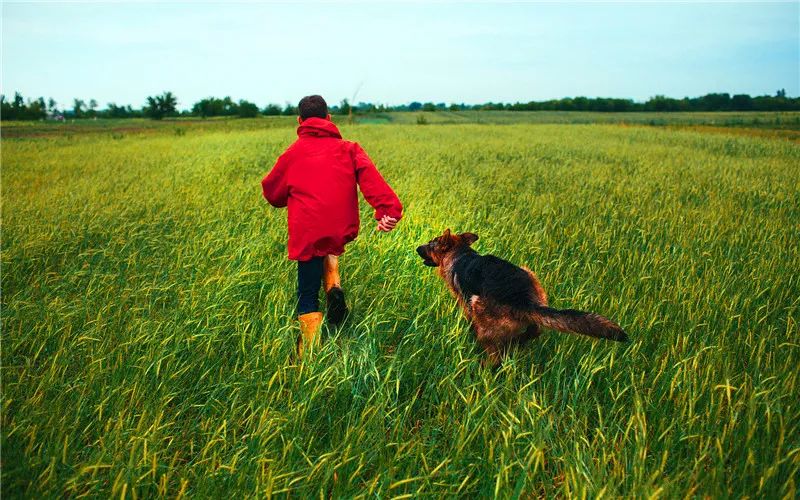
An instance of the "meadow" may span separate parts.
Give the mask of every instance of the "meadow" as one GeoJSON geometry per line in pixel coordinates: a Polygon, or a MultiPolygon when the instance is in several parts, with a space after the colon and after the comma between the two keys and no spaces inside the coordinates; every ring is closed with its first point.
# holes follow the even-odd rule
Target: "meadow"
{"type": "Polygon", "coordinates": [[[190,127],[178,121],[62,125],[2,123],[2,497],[392,497],[723,497],[796,498],[800,468],[800,251],[800,147],[793,122],[800,114],[762,114],[757,124],[722,114],[686,121],[641,115],[636,123],[554,115],[488,113],[476,115],[430,114],[427,126],[416,125],[414,114],[341,126],[344,136],[363,145],[405,204],[406,215],[393,233],[378,233],[362,199],[362,233],[341,258],[343,281],[352,313],[342,328],[326,329],[323,349],[299,363],[292,355],[298,330],[293,314],[296,272],[285,251],[286,211],[271,209],[261,197],[259,181],[295,135],[291,119],[211,120],[190,127]],[[530,267],[538,274],[555,307],[591,310],[611,317],[626,329],[632,341],[621,344],[550,332],[525,349],[514,351],[498,371],[484,366],[466,322],[435,271],[423,266],[414,249],[447,228],[479,234],[475,248],[530,267]]]}

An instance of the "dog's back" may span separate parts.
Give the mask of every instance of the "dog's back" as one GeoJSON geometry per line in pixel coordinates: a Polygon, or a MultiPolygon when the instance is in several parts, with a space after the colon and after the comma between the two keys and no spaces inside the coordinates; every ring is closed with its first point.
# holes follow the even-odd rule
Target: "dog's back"
{"type": "Polygon", "coordinates": [[[507,261],[492,255],[481,255],[470,249],[454,259],[453,268],[453,278],[456,285],[464,296],[467,301],[474,295],[490,299],[499,305],[505,305],[520,310],[528,310],[531,306],[539,305],[535,288],[529,272],[507,261]]]}

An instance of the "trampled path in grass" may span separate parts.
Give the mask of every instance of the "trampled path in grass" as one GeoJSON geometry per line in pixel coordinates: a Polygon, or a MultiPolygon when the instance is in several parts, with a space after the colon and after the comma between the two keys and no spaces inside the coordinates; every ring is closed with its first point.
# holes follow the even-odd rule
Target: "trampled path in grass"
{"type": "Polygon", "coordinates": [[[362,233],[340,260],[352,315],[342,328],[329,331],[322,351],[301,365],[293,361],[295,268],[285,257],[286,212],[270,209],[261,197],[259,181],[295,134],[290,126],[262,127],[192,128],[178,135],[170,123],[145,134],[92,133],[2,140],[2,232],[3,496],[258,496],[291,492],[293,496],[419,495],[508,496],[712,496],[795,497],[800,466],[799,315],[800,146],[787,140],[667,128],[588,124],[344,125],[343,134],[364,146],[406,205],[406,215],[394,233],[378,234],[362,201],[362,233]],[[529,267],[539,275],[555,306],[592,310],[617,320],[633,339],[625,345],[548,332],[530,347],[513,353],[498,372],[483,367],[467,325],[441,281],[420,262],[413,249],[447,228],[478,233],[477,249],[529,267]]]}

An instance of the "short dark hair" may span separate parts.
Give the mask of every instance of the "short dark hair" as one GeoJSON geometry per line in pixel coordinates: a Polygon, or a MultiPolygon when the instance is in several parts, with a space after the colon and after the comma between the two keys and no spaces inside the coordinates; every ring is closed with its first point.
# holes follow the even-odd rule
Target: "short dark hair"
{"type": "Polygon", "coordinates": [[[309,95],[311,96],[306,96],[301,99],[298,106],[300,118],[303,120],[312,117],[326,118],[328,114],[328,109],[326,101],[320,95],[309,95]]]}

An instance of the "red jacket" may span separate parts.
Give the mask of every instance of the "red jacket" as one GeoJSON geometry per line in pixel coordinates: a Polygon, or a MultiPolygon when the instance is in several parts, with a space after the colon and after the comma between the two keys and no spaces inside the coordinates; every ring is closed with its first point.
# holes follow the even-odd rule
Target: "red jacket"
{"type": "Polygon", "coordinates": [[[343,140],[336,126],[329,120],[314,117],[304,120],[297,130],[298,138],[278,159],[274,167],[262,181],[263,195],[273,207],[288,207],[288,259],[303,261],[319,256],[343,254],[345,245],[356,238],[359,231],[358,186],[367,201],[375,210],[375,219],[379,220],[385,215],[400,219],[402,215],[402,206],[397,196],[385,181],[363,149],[356,143],[343,140]]]}

